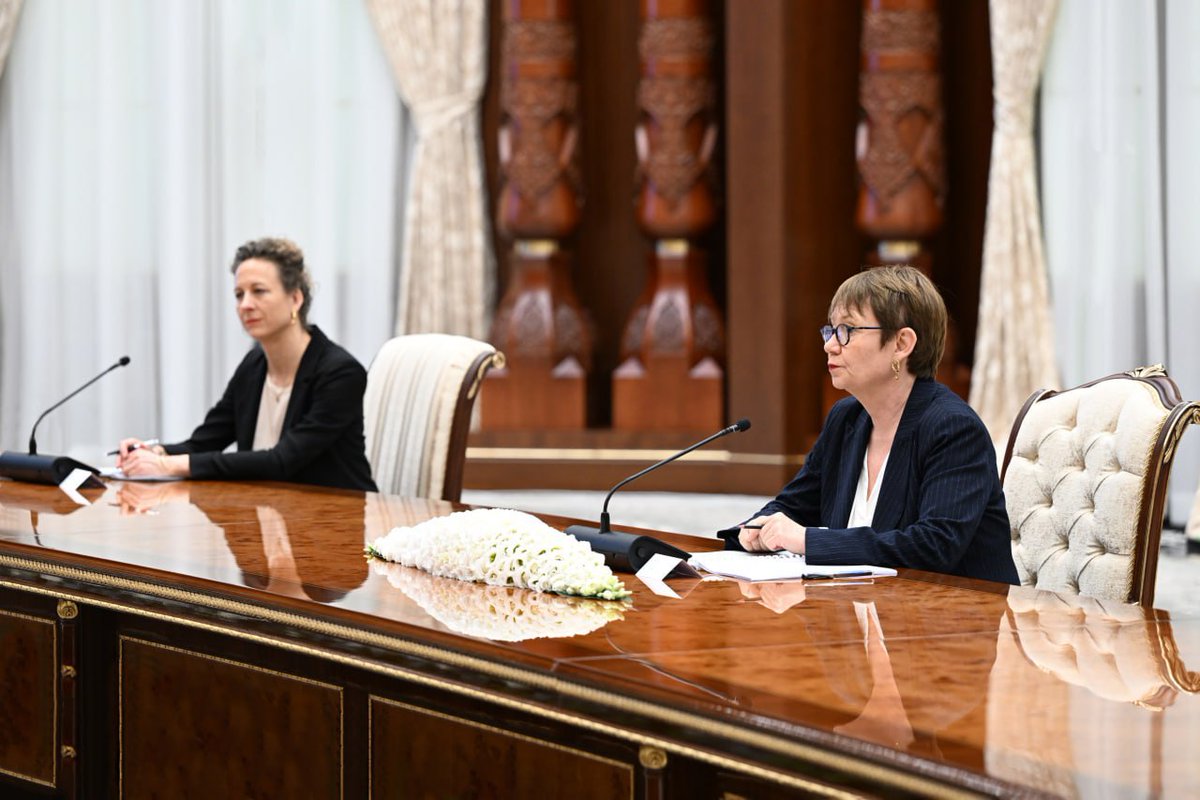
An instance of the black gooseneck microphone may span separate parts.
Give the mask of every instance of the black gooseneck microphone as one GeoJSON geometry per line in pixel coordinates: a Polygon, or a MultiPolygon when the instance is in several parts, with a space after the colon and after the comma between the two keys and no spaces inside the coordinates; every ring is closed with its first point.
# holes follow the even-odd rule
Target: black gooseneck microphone
{"type": "Polygon", "coordinates": [[[744,418],[718,432],[622,480],[611,489],[605,499],[602,509],[599,528],[579,525],[568,526],[564,532],[589,543],[593,551],[604,554],[606,565],[615,570],[637,572],[656,552],[686,560],[691,554],[650,536],[611,531],[608,505],[614,493],[629,483],[717,439],[735,432],[743,432],[751,427],[750,421],[744,418]]]}
{"type": "Polygon", "coordinates": [[[55,410],[106,375],[117,368],[127,366],[130,362],[130,357],[126,355],[71,393],[43,412],[34,423],[29,440],[29,455],[37,455],[36,430],[41,421],[51,412],[55,410]]]}
{"type": "Polygon", "coordinates": [[[0,452],[0,476],[27,482],[58,485],[75,469],[83,469],[93,474],[81,486],[87,488],[98,488],[104,486],[95,476],[99,471],[95,468],[65,456],[42,455],[37,453],[36,430],[41,421],[50,413],[112,371],[130,363],[130,356],[122,356],[119,360],[43,412],[35,422],[31,431],[28,453],[0,452]]]}

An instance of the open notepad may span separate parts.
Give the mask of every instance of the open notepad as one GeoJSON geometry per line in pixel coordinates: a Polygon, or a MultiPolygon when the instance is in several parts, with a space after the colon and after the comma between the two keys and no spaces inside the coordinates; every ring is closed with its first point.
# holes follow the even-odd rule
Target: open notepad
{"type": "Polygon", "coordinates": [[[689,561],[692,566],[710,573],[752,581],[773,581],[803,578],[807,579],[870,577],[891,577],[897,574],[895,569],[865,565],[814,565],[806,563],[805,556],[788,552],[770,553],[754,553],[730,550],[694,553],[689,561]]]}

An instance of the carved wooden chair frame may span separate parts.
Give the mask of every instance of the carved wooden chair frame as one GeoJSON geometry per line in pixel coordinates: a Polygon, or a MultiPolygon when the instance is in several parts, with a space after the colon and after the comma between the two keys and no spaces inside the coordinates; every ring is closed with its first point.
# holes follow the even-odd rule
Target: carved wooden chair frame
{"type": "Polygon", "coordinates": [[[466,372],[457,400],[451,427],[443,486],[442,499],[454,502],[460,502],[464,479],[466,446],[469,434],[473,407],[488,371],[493,368],[504,368],[506,361],[503,351],[484,352],[476,357],[466,372]]]}

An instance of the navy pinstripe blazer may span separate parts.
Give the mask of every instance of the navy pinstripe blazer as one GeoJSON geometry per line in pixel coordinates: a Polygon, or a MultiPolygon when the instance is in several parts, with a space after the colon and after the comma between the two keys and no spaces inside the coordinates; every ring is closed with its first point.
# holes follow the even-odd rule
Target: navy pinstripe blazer
{"type": "Polygon", "coordinates": [[[966,403],[946,387],[930,379],[916,380],[897,430],[881,485],[872,527],[846,528],[872,427],[869,415],[858,401],[850,397],[835,404],[818,439],[799,473],[756,516],[781,512],[807,528],[806,557],[813,564],[865,564],[913,568],[1016,584],[1018,579],[1011,553],[1010,528],[998,473],[994,447],[982,421],[966,403]]]}

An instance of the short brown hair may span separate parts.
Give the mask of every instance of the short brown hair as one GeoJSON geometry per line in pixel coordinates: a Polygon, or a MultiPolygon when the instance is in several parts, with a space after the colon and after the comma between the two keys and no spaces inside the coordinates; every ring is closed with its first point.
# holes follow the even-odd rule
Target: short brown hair
{"type": "Polygon", "coordinates": [[[303,297],[302,305],[298,313],[299,322],[307,329],[307,314],[311,303],[312,291],[310,275],[307,271],[302,250],[292,241],[282,238],[265,237],[244,243],[237,250],[230,271],[235,274],[243,262],[252,259],[260,259],[272,262],[276,265],[283,288],[289,294],[299,288],[303,297]]]}
{"type": "Polygon", "coordinates": [[[889,342],[901,328],[908,327],[915,330],[917,341],[907,364],[908,371],[918,377],[933,378],[944,352],[947,323],[947,313],[943,299],[931,280],[912,266],[885,266],[865,269],[843,282],[832,299],[829,310],[830,317],[837,309],[862,311],[869,308],[882,328],[881,345],[889,342]]]}

